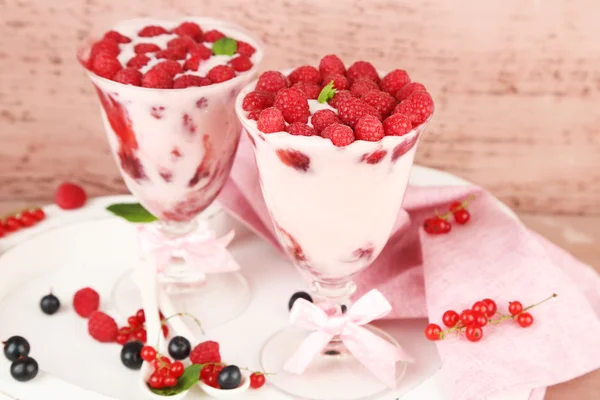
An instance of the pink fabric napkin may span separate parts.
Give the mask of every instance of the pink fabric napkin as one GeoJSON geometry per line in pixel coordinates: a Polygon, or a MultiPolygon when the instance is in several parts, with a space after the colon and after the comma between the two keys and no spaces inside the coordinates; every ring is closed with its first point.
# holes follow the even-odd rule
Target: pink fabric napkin
{"type": "MultiPolygon", "coordinates": [[[[504,314],[509,301],[520,300],[525,307],[556,293],[558,297],[532,311],[535,321],[532,327],[524,329],[513,323],[485,327],[482,342],[472,343],[460,337],[436,342],[442,361],[442,369],[454,400],[481,400],[497,392],[512,389],[532,389],[532,399],[543,399],[544,387],[572,379],[600,367],[600,277],[590,268],[524,226],[504,211],[493,197],[478,187],[420,187],[410,186],[408,190],[394,231],[384,250],[374,263],[355,279],[359,287],[358,296],[373,288],[379,289],[393,305],[393,311],[387,318],[429,317],[431,321],[441,325],[441,315],[450,308],[459,312],[484,298],[494,298],[504,314]],[[470,194],[477,198],[468,206],[473,218],[466,226],[454,226],[450,234],[436,236],[423,233],[422,222],[437,209],[443,212],[451,201],[466,199],[470,194]]],[[[247,223],[253,230],[278,247],[258,182],[257,172],[251,146],[244,133],[231,175],[219,199],[224,207],[247,223]]]]}

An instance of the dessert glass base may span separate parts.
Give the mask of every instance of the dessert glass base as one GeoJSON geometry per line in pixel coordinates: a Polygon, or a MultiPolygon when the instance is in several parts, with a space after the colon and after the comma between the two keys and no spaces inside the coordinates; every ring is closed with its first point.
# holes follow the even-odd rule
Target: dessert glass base
{"type": "MultiPolygon", "coordinates": [[[[261,350],[260,359],[261,369],[268,373],[275,373],[268,378],[269,383],[285,393],[302,399],[319,400],[351,400],[368,399],[386,392],[390,390],[340,344],[339,351],[330,345],[318,356],[312,361],[304,373],[299,375],[289,373],[282,369],[284,365],[311,332],[293,327],[289,327],[279,331],[269,338],[261,350]]],[[[378,336],[397,346],[395,339],[385,332],[371,325],[365,327],[378,336]]],[[[396,382],[400,382],[406,371],[407,363],[397,363],[396,376],[396,382]]]]}
{"type": "MultiPolygon", "coordinates": [[[[204,282],[189,287],[190,291],[180,288],[174,291],[169,290],[169,284],[161,284],[162,288],[167,292],[174,308],[178,312],[190,314],[201,322],[204,331],[223,324],[232,320],[244,312],[250,303],[250,290],[247,281],[240,272],[226,272],[228,273],[208,274],[204,282]]],[[[133,269],[120,276],[113,289],[111,295],[113,303],[123,318],[133,315],[139,309],[142,302],[138,287],[133,278],[133,269]]],[[[188,324],[197,337],[201,337],[201,332],[198,326],[190,319],[188,324]]]]}

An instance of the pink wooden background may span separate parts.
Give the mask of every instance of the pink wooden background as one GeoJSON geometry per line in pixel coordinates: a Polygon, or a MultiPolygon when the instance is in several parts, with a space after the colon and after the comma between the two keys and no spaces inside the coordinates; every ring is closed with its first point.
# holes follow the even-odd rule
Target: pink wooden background
{"type": "MultiPolygon", "coordinates": [[[[0,214],[21,205],[49,201],[56,186],[67,178],[84,184],[92,196],[126,191],[108,151],[93,90],[74,58],[76,44],[92,31],[108,27],[116,20],[133,16],[158,15],[162,16],[201,15],[223,18],[239,23],[258,33],[268,46],[264,68],[282,68],[302,63],[316,63],[321,55],[336,52],[348,62],[366,58],[382,69],[405,68],[417,80],[427,84],[437,104],[436,116],[418,154],[418,163],[453,172],[487,188],[518,211],[526,223],[599,268],[600,260],[596,238],[600,221],[600,4],[597,0],[459,0],[449,1],[337,0],[201,0],[0,0],[0,214]]],[[[553,389],[548,399],[600,399],[599,373],[585,378],[553,389]]]]}

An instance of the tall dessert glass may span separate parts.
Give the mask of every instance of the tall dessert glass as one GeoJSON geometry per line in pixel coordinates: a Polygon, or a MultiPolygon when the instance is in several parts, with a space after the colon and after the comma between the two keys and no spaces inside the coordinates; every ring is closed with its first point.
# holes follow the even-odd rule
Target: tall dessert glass
{"type": "MultiPolygon", "coordinates": [[[[380,253],[389,238],[404,198],[419,138],[427,127],[428,120],[403,136],[387,136],[378,142],[358,141],[344,147],[335,147],[331,141],[318,136],[298,136],[280,132],[266,134],[258,130],[256,121],[250,119],[242,107],[244,96],[255,89],[256,82],[248,85],[237,97],[236,111],[253,145],[263,195],[279,241],[295,265],[311,282],[312,291],[330,310],[350,308],[350,298],[356,289],[353,277],[371,264],[380,253]]],[[[300,376],[286,372],[284,366],[308,336],[308,332],[289,326],[274,334],[263,347],[260,358],[263,370],[277,373],[269,378],[270,382],[287,393],[306,399],[364,399],[389,389],[373,376],[345,347],[339,338],[335,337],[300,376]]],[[[372,332],[397,346],[394,339],[382,330],[369,326],[372,332]]],[[[310,104],[311,113],[329,106],[312,100],[310,104]]],[[[402,363],[396,370],[398,380],[404,372],[406,365],[402,363]]]]}
{"type": "MultiPolygon", "coordinates": [[[[126,185],[144,207],[159,219],[155,227],[156,233],[168,239],[180,239],[199,231],[197,217],[214,201],[227,180],[239,141],[241,126],[235,115],[234,106],[235,97],[246,84],[253,79],[263,55],[261,42],[242,28],[222,21],[207,18],[187,17],[180,20],[133,19],[119,23],[112,30],[134,40],[119,56],[122,63],[135,56],[132,45],[139,42],[166,48],[168,42],[179,37],[173,30],[181,23],[190,21],[199,25],[204,31],[217,30],[227,36],[251,45],[256,51],[251,55],[252,67],[229,80],[205,86],[194,86],[178,89],[165,89],[123,84],[103,77],[86,68],[100,100],[102,117],[110,146],[126,185]],[[165,27],[166,34],[137,38],[138,31],[147,26],[165,27]]],[[[178,252],[172,251],[170,263],[159,273],[159,279],[169,292],[178,310],[189,312],[201,320],[204,326],[223,323],[238,315],[248,304],[249,290],[245,278],[238,272],[232,272],[206,275],[186,263],[178,252]]],[[[118,281],[113,292],[113,298],[120,312],[125,316],[133,314],[142,304],[134,282],[129,273],[118,281]]],[[[203,60],[197,68],[196,76],[203,76],[216,65],[226,64],[232,57],[225,55],[217,55],[203,60]]],[[[78,57],[84,66],[88,66],[91,42],[79,50],[78,57]]],[[[152,66],[163,60],[154,59],[141,70],[145,74],[152,66]]],[[[199,43],[210,49],[212,42],[199,43]]]]}

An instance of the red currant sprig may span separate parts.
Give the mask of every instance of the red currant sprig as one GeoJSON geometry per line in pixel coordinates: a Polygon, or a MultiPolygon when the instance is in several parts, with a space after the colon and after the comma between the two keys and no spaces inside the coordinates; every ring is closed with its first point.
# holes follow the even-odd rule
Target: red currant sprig
{"type": "MultiPolygon", "coordinates": [[[[139,309],[136,313],[128,318],[128,326],[119,328],[116,342],[123,345],[132,340],[137,340],[143,343],[147,343],[147,333],[145,327],[145,314],[143,309],[139,309]]],[[[166,338],[169,333],[169,328],[163,323],[166,321],[162,313],[158,313],[163,324],[162,329],[163,336],[166,338]]]]}
{"type": "Polygon", "coordinates": [[[151,363],[153,368],[153,372],[147,383],[152,389],[161,389],[167,387],[173,387],[177,385],[179,377],[180,377],[184,374],[185,368],[183,364],[179,361],[173,361],[167,357],[160,354],[152,346],[144,346],[141,351],[141,358],[145,361],[151,363]]]}
{"type": "Polygon", "coordinates": [[[0,238],[1,238],[11,233],[19,230],[23,228],[27,228],[32,226],[45,219],[46,215],[41,208],[32,208],[23,210],[0,219],[0,238]]]}
{"type": "Polygon", "coordinates": [[[471,216],[467,208],[470,202],[475,199],[474,194],[462,202],[454,202],[450,204],[449,211],[441,215],[436,210],[436,216],[426,219],[423,226],[425,231],[430,234],[446,234],[450,232],[452,228],[452,225],[449,220],[451,216],[454,216],[454,220],[457,224],[462,225],[466,224],[470,220],[471,216]]]}
{"type": "Polygon", "coordinates": [[[472,342],[477,342],[483,338],[483,327],[489,324],[497,325],[509,319],[515,320],[519,326],[526,328],[531,326],[534,321],[533,316],[527,311],[542,304],[551,299],[557,297],[557,293],[539,302],[524,308],[520,302],[516,301],[509,303],[508,309],[510,314],[506,315],[497,312],[497,304],[491,299],[485,299],[474,304],[471,309],[463,310],[459,315],[456,311],[450,310],[443,313],[442,322],[448,328],[444,330],[438,325],[431,323],[426,326],[425,331],[426,338],[432,341],[441,340],[445,339],[449,335],[453,333],[457,336],[464,334],[467,339],[472,342]]]}

